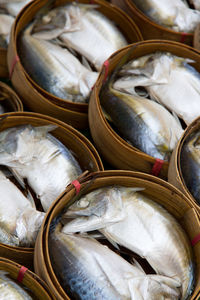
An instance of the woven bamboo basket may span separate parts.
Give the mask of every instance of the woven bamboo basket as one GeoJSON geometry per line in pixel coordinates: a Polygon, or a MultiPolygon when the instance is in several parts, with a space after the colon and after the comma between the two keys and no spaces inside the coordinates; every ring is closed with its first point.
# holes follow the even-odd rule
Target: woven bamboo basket
{"type": "Polygon", "coordinates": [[[189,45],[192,46],[193,42],[194,34],[191,33],[177,32],[164,27],[158,24],[153,21],[148,17],[140,10],[135,5],[132,0],[111,0],[111,2],[125,11],[135,22],[138,26],[141,31],[142,35],[145,40],[154,39],[158,39],[171,40],[184,43],[189,45]]]}
{"type": "MultiPolygon", "coordinates": [[[[169,166],[168,175],[168,181],[183,192],[190,200],[193,206],[200,212],[200,207],[199,205],[193,196],[188,189],[185,183],[181,169],[181,165],[180,160],[181,153],[184,142],[187,138],[190,135],[197,130],[200,129],[200,118],[198,118],[188,126],[178,143],[172,154],[169,166]]],[[[191,175],[192,177],[192,173],[191,171],[191,175]]]]}
{"type": "Polygon", "coordinates": [[[0,270],[7,272],[9,276],[17,282],[18,280],[25,287],[29,289],[34,296],[39,300],[53,300],[55,299],[45,282],[41,279],[34,273],[29,270],[25,271],[24,275],[21,275],[20,273],[23,268],[22,266],[10,260],[0,257],[0,270]]]}
{"type": "MultiPolygon", "coordinates": [[[[44,90],[35,83],[24,69],[18,57],[17,40],[20,33],[33,18],[40,8],[44,6],[47,2],[47,0],[37,0],[28,4],[18,16],[12,29],[10,44],[8,50],[8,66],[12,83],[18,93],[22,98],[28,108],[33,111],[46,114],[57,118],[77,128],[82,129],[88,127],[88,118],[87,114],[88,108],[88,104],[82,103],[74,103],[69,101],[65,101],[57,97],[52,95],[44,90]]],[[[122,10],[102,0],[91,1],[99,6],[98,10],[114,22],[115,22],[120,30],[124,35],[129,43],[136,41],[143,40],[140,31],[130,17],[125,14],[122,10]]],[[[57,0],[54,6],[59,6],[72,1],[66,0],[57,0]]],[[[80,3],[92,3],[88,0],[81,0],[80,3]]]]}
{"type": "Polygon", "coordinates": [[[194,67],[200,72],[200,52],[191,47],[172,41],[150,40],[152,41],[143,41],[128,46],[114,53],[108,60],[107,67],[104,66],[101,70],[101,72],[92,92],[89,105],[89,120],[90,130],[95,144],[100,153],[109,164],[119,169],[125,169],[139,171],[152,174],[160,177],[166,180],[168,169],[168,162],[164,162],[160,171],[161,172],[154,172],[157,161],[156,159],[146,154],[132,146],[120,137],[111,127],[105,118],[100,104],[99,93],[107,75],[109,76],[116,66],[128,52],[130,56],[130,60],[145,55],[158,51],[170,52],[173,54],[193,59],[195,62],[194,67]]]}
{"type": "MultiPolygon", "coordinates": [[[[87,193],[98,188],[113,185],[117,185],[131,187],[144,187],[145,194],[149,196],[162,205],[179,221],[188,235],[191,241],[199,234],[200,228],[199,216],[196,211],[192,206],[190,201],[177,189],[168,183],[154,176],[138,172],[124,171],[105,171],[91,174],[80,180],[81,185],[81,189],[85,187],[86,184],[90,183],[87,193]]],[[[54,217],[56,217],[75,195],[75,189],[70,185],[60,199],[57,200],[48,212],[42,226],[36,241],[34,257],[34,263],[35,271],[40,277],[44,279],[54,293],[57,299],[61,300],[66,299],[70,299],[66,294],[60,285],[54,273],[49,256],[48,243],[49,227],[54,217]]],[[[200,250],[200,243],[197,243],[193,248],[196,265],[196,282],[195,289],[190,299],[196,299],[196,297],[200,288],[200,268],[199,264],[200,250]]]]}
{"type": "Polygon", "coordinates": [[[6,84],[2,82],[0,82],[0,105],[1,103],[5,107],[8,112],[17,111],[23,111],[23,105],[20,99],[17,94],[16,94],[12,88],[11,88],[6,84]],[[6,97],[4,99],[3,97],[1,101],[1,96],[2,96],[6,97]]]}
{"type": "MultiPolygon", "coordinates": [[[[99,171],[103,170],[103,166],[100,158],[97,152],[90,142],[83,135],[73,128],[65,123],[48,116],[35,113],[21,112],[14,113],[10,113],[4,114],[0,116],[0,132],[8,128],[20,125],[29,124],[35,126],[39,126],[51,124],[54,124],[58,126],[53,132],[53,135],[57,138],[66,146],[70,149],[82,168],[82,170],[87,170],[90,172],[99,171]]],[[[0,243],[0,257],[4,257],[15,261],[31,269],[33,268],[33,256],[34,248],[15,247],[0,243]]]]}

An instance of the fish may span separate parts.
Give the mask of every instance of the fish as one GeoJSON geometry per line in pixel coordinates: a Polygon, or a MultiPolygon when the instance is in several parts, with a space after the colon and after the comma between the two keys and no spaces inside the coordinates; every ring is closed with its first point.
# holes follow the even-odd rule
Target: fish
{"type": "Polygon", "coordinates": [[[0,290],[1,300],[24,300],[33,300],[32,296],[29,295],[28,291],[25,290],[20,284],[16,283],[13,279],[9,277],[9,273],[3,270],[0,270],[0,290]]]}
{"type": "Polygon", "coordinates": [[[85,195],[69,207],[62,217],[62,223],[66,225],[62,228],[62,233],[69,234],[87,232],[93,230],[99,230],[111,243],[123,246],[146,259],[157,274],[175,279],[181,284],[181,299],[187,300],[193,290],[195,281],[193,255],[191,247],[187,236],[183,229],[173,216],[163,207],[148,196],[144,194],[144,189],[140,188],[116,186],[108,186],[110,187],[100,188],[85,195]]]}
{"type": "Polygon", "coordinates": [[[42,88],[55,96],[68,101],[84,103],[88,100],[92,87],[95,83],[98,76],[98,72],[92,71],[87,68],[67,49],[55,44],[50,41],[35,39],[31,34],[33,24],[30,24],[21,35],[18,41],[19,51],[19,55],[23,66],[32,79],[42,88]]]}
{"type": "Polygon", "coordinates": [[[6,14],[1,13],[0,16],[0,47],[5,48],[7,48],[9,42],[9,38],[12,25],[13,24],[15,19],[11,16],[6,14]]]}
{"type": "Polygon", "coordinates": [[[100,94],[100,102],[102,107],[112,124],[113,123],[123,138],[128,141],[131,145],[137,148],[150,156],[167,161],[169,161],[172,152],[183,132],[180,122],[166,109],[158,103],[149,99],[140,96],[135,93],[129,94],[119,90],[114,86],[117,81],[112,85],[112,79],[109,83],[102,87],[100,94]]]}
{"type": "Polygon", "coordinates": [[[41,19],[35,22],[35,33],[33,27],[33,37],[43,40],[46,39],[58,38],[68,47],[73,49],[86,58],[94,66],[98,72],[105,60],[114,52],[127,45],[126,39],[121,32],[117,29],[116,25],[105,16],[98,10],[98,5],[91,5],[73,2],[67,5],[56,8],[52,10],[41,19]]]}
{"type": "Polygon", "coordinates": [[[132,0],[133,3],[146,15],[151,19],[157,23],[165,27],[178,32],[193,33],[196,27],[200,21],[200,12],[197,10],[189,8],[189,7],[186,1],[178,0],[161,0],[163,1],[155,0],[146,0],[142,1],[138,0],[132,0]]]}
{"type": "Polygon", "coordinates": [[[119,78],[114,82],[113,87],[118,90],[129,93],[135,93],[135,87],[142,86],[146,89],[151,99],[155,100],[164,106],[170,111],[174,113],[188,125],[200,115],[200,75],[198,71],[188,63],[193,62],[193,61],[189,59],[180,57],[167,52],[159,52],[159,51],[132,60],[123,66],[119,72],[119,78]]]}
{"type": "Polygon", "coordinates": [[[46,212],[54,200],[65,190],[66,186],[78,177],[82,172],[81,168],[78,162],[68,149],[56,138],[51,134],[49,132],[55,129],[56,125],[48,125],[35,127],[29,124],[25,125],[12,127],[0,132],[0,164],[9,167],[16,177],[20,177],[24,180],[26,179],[28,184],[32,189],[41,202],[44,211],[46,212]]]}
{"type": "Polygon", "coordinates": [[[17,15],[21,10],[30,0],[12,1],[7,1],[4,0],[0,1],[0,47],[7,49],[9,43],[10,37],[11,28],[15,20],[15,18],[17,15]]]}
{"type": "Polygon", "coordinates": [[[42,223],[43,219],[45,215],[44,213],[36,210],[34,202],[24,196],[24,194],[18,189],[16,185],[9,180],[1,170],[0,172],[0,191],[1,195],[0,208],[0,242],[8,245],[15,246],[33,246],[35,242],[37,234],[42,223]]]}
{"type": "Polygon", "coordinates": [[[200,189],[199,185],[200,179],[200,134],[199,130],[198,130],[188,136],[185,140],[181,149],[180,156],[180,169],[182,174],[183,180],[187,188],[192,195],[194,197],[198,204],[200,204],[200,189]]]}
{"type": "Polygon", "coordinates": [[[144,299],[148,300],[165,299],[179,299],[180,293],[180,285],[176,280],[168,278],[164,276],[152,275],[146,275],[144,271],[135,263],[131,264],[106,246],[101,244],[93,238],[83,237],[79,235],[69,235],[65,234],[61,231],[62,227],[58,217],[51,223],[48,242],[50,257],[53,269],[60,283],[67,294],[78,299],[87,299],[94,300],[98,299],[121,300],[135,299],[140,300],[144,299]]]}
{"type": "Polygon", "coordinates": [[[6,10],[7,14],[12,15],[10,16],[16,17],[19,12],[21,11],[24,6],[30,2],[32,1],[30,0],[24,0],[18,1],[14,0],[16,1],[0,1],[0,8],[4,8],[2,9],[6,10]]]}

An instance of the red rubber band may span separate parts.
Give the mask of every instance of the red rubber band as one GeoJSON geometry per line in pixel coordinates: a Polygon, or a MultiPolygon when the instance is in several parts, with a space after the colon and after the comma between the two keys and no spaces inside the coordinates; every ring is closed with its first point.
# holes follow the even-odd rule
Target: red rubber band
{"type": "Polygon", "coordinates": [[[164,161],[160,159],[156,159],[156,160],[151,171],[151,175],[158,176],[161,170],[164,163],[164,161]]]}
{"type": "Polygon", "coordinates": [[[10,73],[9,76],[11,80],[13,74],[16,63],[20,60],[18,55],[17,54],[13,60],[11,67],[10,73]]]}
{"type": "Polygon", "coordinates": [[[22,266],[19,271],[17,279],[18,282],[22,282],[25,274],[28,269],[26,267],[22,266]]]}
{"type": "Polygon", "coordinates": [[[198,234],[191,242],[192,246],[195,246],[200,240],[200,234],[198,234]]]}
{"type": "Polygon", "coordinates": [[[109,62],[110,61],[106,60],[103,65],[105,66],[105,70],[104,83],[106,81],[108,74],[109,62]]]}
{"type": "Polygon", "coordinates": [[[81,185],[78,180],[74,180],[74,181],[70,183],[75,187],[76,191],[76,194],[79,194],[81,187],[81,185]]]}
{"type": "Polygon", "coordinates": [[[187,35],[188,34],[183,32],[181,35],[181,37],[180,42],[183,43],[184,43],[187,35]]]}

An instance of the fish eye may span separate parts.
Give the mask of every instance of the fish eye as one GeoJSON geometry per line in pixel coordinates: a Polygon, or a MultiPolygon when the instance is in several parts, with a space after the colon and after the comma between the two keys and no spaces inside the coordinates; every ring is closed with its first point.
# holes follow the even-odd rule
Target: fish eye
{"type": "Polygon", "coordinates": [[[89,201],[85,199],[82,199],[77,202],[78,207],[85,208],[89,206],[89,201]]]}

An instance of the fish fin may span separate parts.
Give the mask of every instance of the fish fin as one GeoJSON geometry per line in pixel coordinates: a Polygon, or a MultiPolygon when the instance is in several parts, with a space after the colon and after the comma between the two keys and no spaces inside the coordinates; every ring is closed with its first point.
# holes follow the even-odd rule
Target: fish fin
{"type": "Polygon", "coordinates": [[[120,251],[120,249],[117,243],[113,240],[112,239],[109,235],[110,234],[108,234],[103,231],[103,234],[108,241],[118,250],[120,251]]]}
{"type": "Polygon", "coordinates": [[[105,236],[99,232],[97,231],[95,232],[90,233],[88,232],[81,232],[78,234],[79,236],[88,238],[100,240],[101,239],[105,239],[105,236]]]}
{"type": "Polygon", "coordinates": [[[92,71],[92,69],[87,59],[83,56],[81,58],[82,65],[86,67],[89,71],[92,71]]]}
{"type": "Polygon", "coordinates": [[[22,176],[20,176],[20,175],[14,168],[10,167],[8,167],[8,168],[15,178],[20,185],[23,189],[27,189],[26,188],[25,182],[22,176]]]}
{"type": "Polygon", "coordinates": [[[181,128],[182,126],[180,120],[178,117],[178,115],[173,111],[172,110],[172,115],[173,115],[176,121],[180,126],[181,128]]]}
{"type": "Polygon", "coordinates": [[[131,263],[134,265],[145,274],[146,274],[144,270],[137,260],[133,257],[131,257],[131,263]]]}
{"type": "MultiPolygon", "coordinates": [[[[69,53],[70,51],[72,55],[73,54],[76,58],[77,56],[77,52],[72,48],[68,46],[67,48],[69,51],[69,53]]],[[[66,48],[66,44],[64,43],[62,44],[65,45],[66,48]]]]}
{"type": "Polygon", "coordinates": [[[179,299],[181,295],[180,286],[177,287],[177,285],[173,283],[172,285],[165,282],[165,278],[169,278],[169,277],[157,275],[140,275],[142,276],[137,276],[133,278],[133,277],[128,280],[128,285],[131,296],[131,299],[155,300],[164,299],[170,299],[172,300],[179,299]],[[137,293],[137,297],[136,299],[136,295],[137,293]]]}
{"type": "Polygon", "coordinates": [[[103,83],[102,89],[107,88],[112,89],[112,85],[114,81],[117,74],[121,68],[130,58],[132,53],[137,47],[137,45],[132,45],[134,46],[131,46],[127,52],[120,60],[116,66],[115,69],[107,79],[104,84],[103,83]]]}
{"type": "Polygon", "coordinates": [[[56,129],[58,126],[53,124],[49,124],[51,125],[39,126],[34,128],[36,138],[37,137],[46,137],[47,133],[52,131],[56,129]]]}
{"type": "Polygon", "coordinates": [[[26,196],[27,198],[30,202],[33,208],[35,208],[35,202],[33,197],[23,177],[21,176],[20,175],[14,168],[10,167],[8,167],[8,168],[15,178],[20,185],[25,191],[27,195],[26,196]]]}

